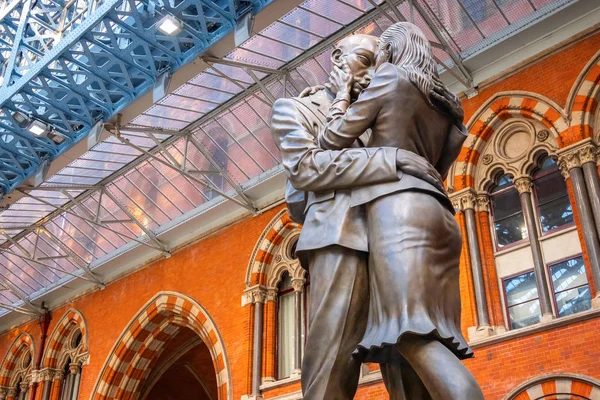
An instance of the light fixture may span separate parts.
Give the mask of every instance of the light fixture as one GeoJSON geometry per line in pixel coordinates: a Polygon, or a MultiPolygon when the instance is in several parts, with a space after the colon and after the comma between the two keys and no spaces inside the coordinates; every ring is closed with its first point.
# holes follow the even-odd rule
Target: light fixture
{"type": "Polygon", "coordinates": [[[21,128],[24,128],[28,126],[31,120],[30,117],[23,113],[19,111],[16,111],[12,113],[13,120],[14,119],[21,128]]]}
{"type": "Polygon", "coordinates": [[[236,47],[239,46],[247,40],[249,39],[252,32],[254,21],[254,15],[250,12],[248,12],[237,21],[236,26],[234,32],[234,43],[236,47]]]}
{"type": "Polygon", "coordinates": [[[171,75],[170,71],[166,71],[159,75],[154,84],[152,92],[153,102],[156,103],[167,95],[168,88],[171,80],[171,75]]]}
{"type": "Polygon", "coordinates": [[[165,34],[173,36],[178,34],[183,28],[183,23],[171,15],[167,15],[158,22],[158,29],[165,34]]]}
{"type": "Polygon", "coordinates": [[[48,125],[38,120],[32,120],[32,121],[27,128],[28,131],[34,135],[39,136],[46,136],[50,130],[48,125]]]}
{"type": "Polygon", "coordinates": [[[87,146],[88,150],[92,148],[94,146],[99,142],[100,136],[103,131],[104,127],[104,124],[102,120],[100,120],[91,128],[88,134],[87,139],[87,146]]]}

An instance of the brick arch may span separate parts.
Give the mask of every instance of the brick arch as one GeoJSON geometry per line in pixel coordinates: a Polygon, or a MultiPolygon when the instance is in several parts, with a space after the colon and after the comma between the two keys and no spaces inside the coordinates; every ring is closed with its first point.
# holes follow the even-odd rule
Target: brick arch
{"type": "Polygon", "coordinates": [[[600,51],[598,51],[589,61],[580,73],[573,86],[570,92],[567,103],[567,109],[572,119],[572,131],[583,138],[594,137],[594,131],[593,120],[598,110],[598,104],[600,101],[600,51]]]}
{"type": "Polygon", "coordinates": [[[138,398],[141,384],[151,371],[165,346],[179,331],[182,327],[191,329],[203,340],[210,352],[217,380],[218,400],[232,400],[231,378],[229,364],[221,336],[214,322],[206,310],[194,300],[180,293],[168,292],[160,292],[143,307],[130,322],[114,346],[105,363],[91,396],[91,400],[117,399],[122,400],[138,398]]]}
{"type": "Polygon", "coordinates": [[[246,280],[246,287],[258,285],[265,285],[267,281],[266,269],[272,263],[275,253],[279,246],[290,232],[301,229],[300,225],[292,221],[286,209],[283,209],[272,219],[263,232],[258,240],[250,259],[247,269],[246,280]]]}
{"type": "Polygon", "coordinates": [[[7,387],[11,386],[11,379],[14,371],[15,371],[18,360],[24,353],[27,349],[31,352],[32,364],[35,359],[35,350],[32,336],[28,333],[21,333],[13,342],[3,360],[0,369],[0,386],[7,387]]]}
{"type": "Polygon", "coordinates": [[[570,395],[570,399],[593,400],[600,398],[600,382],[589,377],[571,374],[553,374],[536,377],[521,384],[507,395],[503,400],[529,400],[556,399],[558,395],[570,395]]]}
{"type": "Polygon", "coordinates": [[[42,368],[59,368],[59,363],[61,354],[71,335],[78,328],[82,334],[83,352],[87,352],[88,346],[88,334],[87,325],[83,316],[78,310],[70,309],[63,316],[54,329],[48,340],[47,346],[44,352],[42,363],[42,368]]]}
{"type": "Polygon", "coordinates": [[[568,119],[563,109],[555,103],[543,96],[528,92],[514,91],[496,94],[480,107],[466,125],[470,135],[465,142],[453,169],[455,172],[451,186],[456,190],[474,186],[474,168],[479,162],[480,152],[503,122],[512,118],[518,118],[536,121],[544,125],[555,138],[559,147],[563,147],[563,134],[569,131],[568,119]]]}

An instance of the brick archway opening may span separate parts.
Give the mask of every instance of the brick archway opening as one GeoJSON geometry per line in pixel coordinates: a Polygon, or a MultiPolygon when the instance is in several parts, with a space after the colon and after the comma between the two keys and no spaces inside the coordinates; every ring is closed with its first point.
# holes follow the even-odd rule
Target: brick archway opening
{"type": "Polygon", "coordinates": [[[167,357],[169,350],[180,334],[189,331],[193,333],[192,337],[202,343],[206,348],[212,362],[216,392],[215,400],[228,400],[232,399],[231,388],[231,380],[227,358],[220,335],[213,321],[203,307],[189,297],[176,293],[159,293],[139,311],[121,335],[107,359],[91,397],[94,400],[114,399],[125,400],[137,400],[148,394],[149,381],[153,379],[153,373],[167,357]]]}

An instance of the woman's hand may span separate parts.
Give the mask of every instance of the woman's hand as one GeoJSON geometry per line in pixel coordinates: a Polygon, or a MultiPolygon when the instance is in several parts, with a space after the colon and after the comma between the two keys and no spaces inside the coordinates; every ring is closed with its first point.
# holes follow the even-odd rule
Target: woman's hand
{"type": "Polygon", "coordinates": [[[334,68],[330,75],[328,88],[335,94],[350,94],[352,88],[354,83],[354,79],[350,72],[349,68],[345,62],[343,62],[342,67],[334,66],[334,68]]]}
{"type": "Polygon", "coordinates": [[[464,118],[464,111],[458,97],[451,93],[439,78],[434,76],[433,78],[434,86],[430,94],[431,97],[437,101],[444,111],[448,113],[455,121],[457,125],[462,125],[464,118]]]}

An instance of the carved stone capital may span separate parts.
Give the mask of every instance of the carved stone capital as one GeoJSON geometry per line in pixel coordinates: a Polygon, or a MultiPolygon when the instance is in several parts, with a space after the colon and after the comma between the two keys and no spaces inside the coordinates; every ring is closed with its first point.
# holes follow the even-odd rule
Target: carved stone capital
{"type": "Polygon", "coordinates": [[[293,288],[295,292],[301,292],[303,289],[306,279],[304,278],[293,278],[291,282],[293,288]]]}
{"type": "Polygon", "coordinates": [[[476,196],[476,211],[481,212],[489,212],[490,208],[490,198],[488,194],[484,193],[481,193],[476,196]]]}
{"type": "Polygon", "coordinates": [[[568,146],[558,151],[559,156],[558,160],[558,164],[565,179],[569,177],[569,171],[574,168],[580,167],[584,164],[590,162],[596,163],[598,156],[598,147],[596,143],[590,139],[568,146]]]}
{"type": "Polygon", "coordinates": [[[24,392],[28,390],[30,383],[26,381],[24,381],[19,384],[19,385],[22,392],[24,392]]]}
{"type": "Polygon", "coordinates": [[[456,211],[463,211],[467,209],[475,209],[477,202],[477,197],[475,192],[471,188],[468,188],[455,192],[449,195],[449,197],[456,211]]]}
{"type": "Polygon", "coordinates": [[[15,397],[17,392],[16,388],[9,388],[7,391],[7,397],[12,398],[10,397],[14,398],[15,397]]]}
{"type": "Polygon", "coordinates": [[[48,368],[41,370],[38,373],[38,380],[39,382],[46,381],[51,381],[54,375],[54,370],[52,370],[48,368]]]}
{"type": "Polygon", "coordinates": [[[260,285],[256,285],[245,290],[243,296],[242,300],[243,306],[248,304],[263,303],[266,301],[266,288],[260,285]]]}
{"type": "Polygon", "coordinates": [[[70,374],[75,375],[80,374],[81,370],[81,366],[80,365],[75,363],[71,363],[69,366],[69,368],[70,374]]]}
{"type": "Polygon", "coordinates": [[[595,163],[597,162],[598,152],[598,148],[591,144],[587,144],[589,145],[584,146],[580,149],[579,154],[580,161],[582,165],[586,163],[591,162],[595,163]]]}
{"type": "Polygon", "coordinates": [[[278,293],[278,292],[277,288],[268,288],[266,294],[266,302],[272,302],[276,301],[278,293]]]}
{"type": "Polygon", "coordinates": [[[64,380],[65,376],[64,375],[64,371],[62,370],[54,370],[52,376],[52,380],[55,381],[60,380],[64,380]]]}
{"type": "Polygon", "coordinates": [[[526,193],[531,193],[531,189],[533,185],[531,178],[526,176],[521,176],[523,177],[516,178],[514,181],[515,188],[516,188],[519,194],[526,193]]]}

